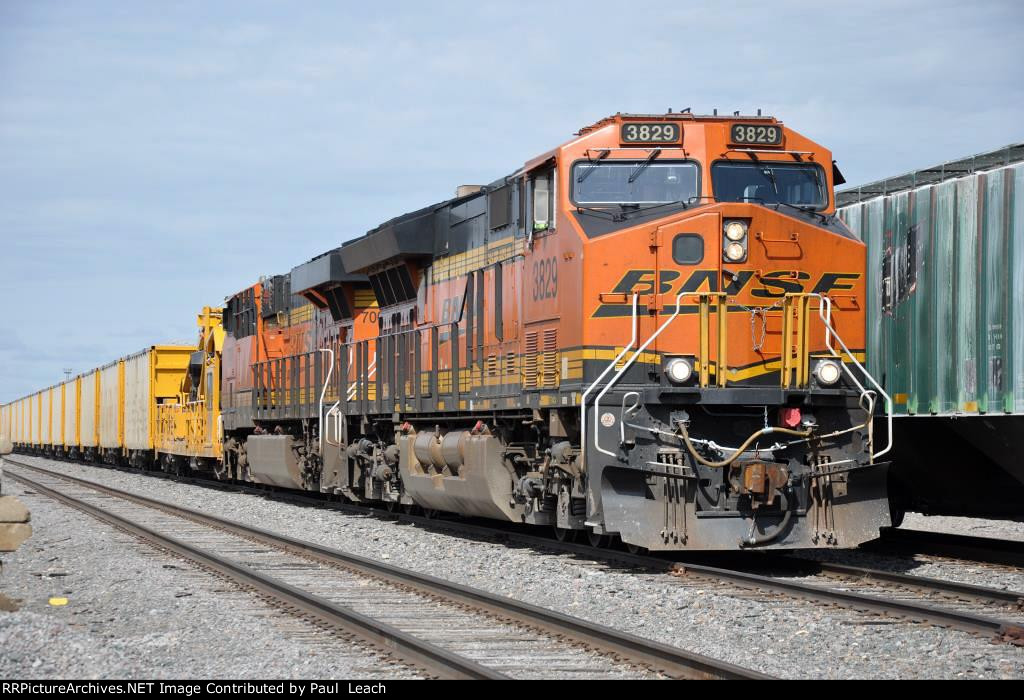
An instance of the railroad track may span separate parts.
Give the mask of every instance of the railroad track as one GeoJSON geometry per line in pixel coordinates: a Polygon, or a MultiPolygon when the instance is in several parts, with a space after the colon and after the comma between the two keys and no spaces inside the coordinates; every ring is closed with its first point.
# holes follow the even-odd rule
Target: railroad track
{"type": "MultiPolygon", "coordinates": [[[[460,532],[493,537],[497,535],[522,544],[585,556],[601,558],[644,569],[661,571],[679,577],[694,576],[717,582],[725,581],[740,588],[775,592],[814,602],[954,629],[1013,644],[1024,644],[1024,626],[1011,616],[1019,615],[1024,594],[945,580],[910,575],[857,566],[826,563],[789,556],[768,554],[762,561],[749,560],[741,565],[734,556],[724,565],[707,564],[709,556],[694,557],[681,561],[662,557],[599,549],[580,543],[569,543],[481,525],[444,522],[444,526],[452,526],[460,532]],[[792,580],[789,576],[767,575],[758,571],[781,566],[790,574],[795,569],[842,578],[850,583],[845,587],[792,580]],[[1002,617],[994,617],[977,609],[980,604],[983,608],[1000,607],[1002,617]],[[908,590],[925,595],[926,599],[905,596],[908,590]]],[[[402,514],[399,519],[422,523],[439,522],[402,514]]]]}
{"type": "Polygon", "coordinates": [[[670,574],[681,578],[698,577],[718,582],[725,581],[740,589],[766,591],[852,610],[954,629],[1013,644],[1024,644],[1024,626],[1021,622],[1022,593],[853,565],[832,563],[771,553],[753,553],[746,557],[681,554],[673,558],[630,553],[525,533],[520,528],[460,520],[447,520],[334,501],[308,494],[273,492],[243,484],[231,484],[190,477],[173,477],[195,484],[271,496],[277,499],[418,524],[422,526],[452,530],[466,536],[503,539],[536,548],[552,550],[670,574]],[[842,584],[793,580],[793,572],[843,579],[842,584]],[[762,573],[765,569],[776,571],[773,575],[762,573]]]}
{"type": "Polygon", "coordinates": [[[897,528],[884,528],[880,539],[875,547],[884,549],[958,559],[965,559],[977,562],[1024,568],[1024,542],[972,536],[897,528]]]}
{"type": "Polygon", "coordinates": [[[515,525],[486,524],[395,512],[376,507],[325,500],[315,495],[287,492],[268,491],[263,488],[185,477],[174,477],[194,483],[272,497],[276,499],[412,523],[436,529],[447,529],[465,535],[489,538],[497,537],[532,547],[553,550],[681,576],[698,576],[713,580],[725,580],[741,588],[774,591],[794,597],[855,610],[950,628],[1019,645],[1024,643],[1024,593],[936,578],[912,575],[859,565],[834,563],[785,554],[759,553],[743,556],[712,554],[678,554],[673,557],[632,554],[616,549],[596,548],[584,543],[562,542],[550,537],[525,533],[515,525]],[[790,580],[793,574],[843,580],[841,586],[790,580]]]}
{"type": "Polygon", "coordinates": [[[74,507],[231,580],[288,611],[325,628],[343,631],[373,648],[436,677],[490,679],[545,676],[619,678],[629,676],[716,679],[768,679],[763,674],[512,599],[221,518],[5,458],[16,470],[7,469],[5,475],[40,493],[74,507]]]}

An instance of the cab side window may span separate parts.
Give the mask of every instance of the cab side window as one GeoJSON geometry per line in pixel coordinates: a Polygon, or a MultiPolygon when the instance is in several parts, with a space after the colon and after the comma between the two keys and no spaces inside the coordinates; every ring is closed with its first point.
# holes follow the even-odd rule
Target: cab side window
{"type": "Polygon", "coordinates": [[[531,207],[530,211],[531,221],[531,231],[538,232],[553,229],[555,225],[555,169],[551,167],[535,171],[530,180],[531,207]]]}

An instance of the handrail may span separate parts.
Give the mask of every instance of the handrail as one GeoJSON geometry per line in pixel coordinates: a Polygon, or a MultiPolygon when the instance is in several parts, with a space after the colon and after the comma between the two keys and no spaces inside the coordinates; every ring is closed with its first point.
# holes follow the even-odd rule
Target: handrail
{"type": "MultiPolygon", "coordinates": [[[[358,377],[347,390],[346,395],[346,401],[352,401],[358,392],[360,380],[358,377]]],[[[376,374],[376,355],[375,353],[368,367],[365,379],[367,383],[376,374]]],[[[357,342],[364,342],[362,341],[354,341],[357,342]]]]}
{"type": "MultiPolygon", "coordinates": [[[[812,297],[820,300],[818,315],[823,324],[825,332],[825,346],[828,352],[840,359],[839,365],[860,393],[862,408],[868,413],[869,441],[873,449],[873,432],[871,428],[875,405],[874,392],[866,388],[847,364],[853,364],[885,400],[887,425],[887,446],[882,450],[871,454],[872,461],[890,452],[893,445],[892,425],[894,412],[892,399],[877,381],[855,357],[832,324],[832,301],[827,295],[812,293],[786,294],[787,301],[800,297],[802,304],[798,321],[803,326],[798,329],[798,337],[802,338],[802,345],[806,345],[807,329],[807,321],[806,314],[809,310],[809,302],[812,297]],[[832,344],[833,339],[838,343],[849,362],[845,361],[832,344]],[[863,406],[866,399],[868,406],[863,406]]],[[[788,356],[788,343],[792,330],[789,319],[792,309],[786,305],[784,324],[784,342],[787,346],[785,350],[788,356]]],[[[788,366],[787,359],[783,358],[781,371],[783,372],[783,385],[788,386],[789,373],[794,369],[788,366]]],[[[809,374],[809,364],[803,367],[805,375],[809,374]]],[[[800,382],[800,372],[798,367],[798,386],[800,382]]]]}
{"type": "MultiPolygon", "coordinates": [[[[792,299],[801,298],[796,328],[789,322],[784,323],[784,330],[788,329],[790,335],[797,329],[800,340],[796,351],[806,356],[794,364],[789,349],[789,335],[785,335],[781,368],[784,388],[791,384],[785,375],[786,370],[798,372],[797,385],[803,385],[809,380],[810,362],[807,339],[809,335],[808,318],[810,310],[809,302],[812,297],[820,300],[818,315],[824,326],[826,349],[833,355],[842,358],[833,345],[833,338],[850,362],[840,361],[840,366],[860,393],[861,407],[868,413],[869,441],[874,448],[870,427],[875,405],[874,392],[866,388],[848,365],[853,364],[885,400],[888,431],[888,441],[885,448],[871,455],[872,462],[892,450],[893,401],[889,395],[852,353],[832,323],[832,301],[821,293],[786,294],[788,304],[783,307],[787,322],[792,310],[792,299]]],[[[594,400],[594,447],[599,452],[614,457],[615,453],[600,447],[599,438],[600,401],[646,349],[680,314],[682,298],[690,296],[699,296],[702,310],[700,363],[706,368],[711,347],[706,336],[710,335],[710,318],[705,318],[705,309],[710,312],[710,296],[724,296],[724,293],[682,292],[677,296],[675,311],[632,355],[624,365],[618,369],[594,400]]],[[[588,387],[581,397],[581,459],[585,470],[586,441],[586,412],[587,398],[591,393],[632,348],[637,339],[637,295],[633,294],[632,336],[630,342],[588,387]]],[[[719,314],[719,356],[716,383],[724,387],[725,366],[722,357],[722,345],[725,323],[723,307],[719,301],[716,308],[719,314]]],[[[705,384],[706,376],[702,376],[701,385],[705,384]]]]}
{"type": "MultiPolygon", "coordinates": [[[[330,417],[340,413],[339,409],[340,399],[329,408],[324,417],[324,423],[320,428],[321,432],[326,432],[330,417]]],[[[340,447],[340,421],[336,421],[336,423],[339,427],[335,432],[335,438],[336,442],[331,442],[330,437],[326,438],[327,444],[331,446],[336,446],[340,447]]]]}
{"type": "Polygon", "coordinates": [[[324,399],[333,373],[334,361],[334,353],[333,349],[327,348],[318,348],[318,352],[324,352],[328,353],[330,357],[327,376],[320,394],[318,409],[318,419],[321,424],[318,429],[319,455],[322,462],[324,453],[323,447],[324,435],[324,399]]]}
{"type": "MultiPolygon", "coordinates": [[[[587,397],[624,356],[636,342],[638,332],[637,313],[638,295],[634,292],[632,300],[632,335],[630,341],[619,354],[605,369],[584,392],[582,396],[580,409],[581,413],[581,438],[580,442],[581,448],[581,472],[585,472],[586,464],[586,417],[585,413],[587,397]]],[[[595,434],[597,429],[597,410],[595,406],[595,434]]]]}
{"type": "MultiPolygon", "coordinates": [[[[601,392],[595,397],[594,408],[594,446],[601,453],[614,457],[615,453],[602,448],[599,443],[599,432],[598,427],[600,399],[609,391],[636,360],[643,351],[678,317],[681,311],[681,300],[689,292],[682,292],[677,296],[675,311],[633,354],[629,359],[612,377],[601,392]]],[[[617,358],[609,367],[613,367],[618,362],[617,358]]]]}
{"type": "MultiPolygon", "coordinates": [[[[821,296],[803,293],[785,294],[782,310],[783,315],[782,344],[780,348],[780,383],[783,388],[788,388],[794,384],[798,387],[805,387],[809,379],[808,339],[809,335],[809,304],[812,296],[821,296]],[[796,336],[796,352],[791,351],[791,341],[795,330],[796,336]],[[793,319],[793,305],[796,305],[796,320],[793,319]],[[794,371],[796,374],[795,383],[793,377],[794,371]]],[[[835,354],[831,349],[828,339],[828,330],[826,330],[826,347],[835,354]]]]}
{"type": "Polygon", "coordinates": [[[716,341],[718,356],[716,371],[716,383],[718,387],[726,387],[727,327],[727,314],[728,310],[727,293],[723,292],[688,292],[685,296],[698,298],[699,322],[699,367],[694,368],[698,373],[698,380],[701,387],[706,387],[710,380],[710,320],[711,298],[716,297],[715,307],[718,318],[716,341]],[[724,306],[721,299],[726,299],[724,306]]]}
{"type": "MultiPolygon", "coordinates": [[[[816,296],[823,302],[819,307],[819,315],[826,329],[826,349],[838,356],[831,344],[831,338],[834,337],[852,364],[856,366],[880,394],[884,397],[886,405],[887,429],[887,444],[886,448],[871,455],[873,461],[889,452],[893,446],[893,434],[892,430],[894,410],[891,397],[850,351],[841,337],[831,324],[831,299],[819,293],[812,293],[807,296],[816,296]],[[827,307],[828,312],[827,319],[825,313],[827,307]]],[[[839,364],[861,392],[862,396],[870,393],[864,387],[849,368],[846,362],[840,362],[839,364]]],[[[874,400],[871,400],[871,413],[869,420],[873,417],[874,400]]]]}

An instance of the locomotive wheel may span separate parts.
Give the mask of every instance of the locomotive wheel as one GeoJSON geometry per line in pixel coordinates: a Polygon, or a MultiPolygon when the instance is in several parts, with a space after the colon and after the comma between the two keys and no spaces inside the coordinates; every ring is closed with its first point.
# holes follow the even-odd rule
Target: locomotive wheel
{"type": "Polygon", "coordinates": [[[608,535],[604,534],[599,534],[589,530],[587,537],[590,545],[595,548],[604,548],[608,545],[609,539],[608,535]]]}
{"type": "Polygon", "coordinates": [[[394,513],[398,510],[399,504],[395,501],[386,501],[386,508],[389,513],[394,513]]]}
{"type": "Polygon", "coordinates": [[[575,541],[578,535],[578,531],[570,528],[561,528],[555,525],[554,530],[555,538],[560,542],[570,543],[575,541]]]}
{"type": "Polygon", "coordinates": [[[906,514],[908,505],[910,504],[909,491],[898,479],[893,478],[890,472],[887,485],[891,524],[894,529],[900,527],[906,514]]]}
{"type": "Polygon", "coordinates": [[[417,504],[411,503],[401,504],[401,509],[403,513],[409,515],[413,515],[417,514],[418,508],[417,504]]]}

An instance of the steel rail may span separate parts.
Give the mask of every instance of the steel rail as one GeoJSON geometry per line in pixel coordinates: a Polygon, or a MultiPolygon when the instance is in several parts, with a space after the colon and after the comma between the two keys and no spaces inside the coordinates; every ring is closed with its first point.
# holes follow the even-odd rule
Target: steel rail
{"type": "Polygon", "coordinates": [[[858,580],[875,580],[930,593],[937,592],[950,594],[984,603],[993,603],[1020,607],[1024,607],[1024,592],[996,588],[936,578],[883,570],[865,566],[833,563],[787,555],[763,555],[768,563],[777,562],[782,565],[816,573],[832,574],[858,580]]]}
{"type": "MultiPolygon", "coordinates": [[[[182,557],[225,576],[237,583],[291,606],[331,626],[340,628],[377,648],[399,657],[443,678],[458,679],[508,679],[505,675],[425,641],[416,638],[392,626],[243,566],[64,493],[50,488],[20,474],[9,471],[5,475],[46,496],[64,503],[143,540],[156,544],[182,557]]],[[[29,466],[38,471],[48,471],[29,466]]]]}
{"type": "Polygon", "coordinates": [[[639,555],[596,549],[587,545],[553,541],[535,536],[485,528],[492,535],[499,533],[520,542],[593,557],[600,556],[634,566],[662,571],[674,575],[692,574],[711,579],[728,581],[741,587],[774,591],[819,603],[832,604],[855,610],[900,617],[1015,643],[1024,643],[1024,626],[1012,622],[920,603],[907,602],[797,582],[745,571],[690,562],[676,562],[647,555],[639,555]]]}
{"type": "MultiPolygon", "coordinates": [[[[565,542],[504,528],[397,513],[355,504],[339,504],[331,502],[330,506],[356,513],[452,530],[483,537],[500,537],[533,547],[550,549],[591,558],[597,557],[631,566],[680,575],[688,573],[714,579],[723,579],[745,588],[773,590],[795,597],[861,611],[899,617],[1016,643],[1024,642],[1024,626],[1009,621],[917,603],[903,602],[860,593],[841,591],[821,586],[789,581],[770,576],[689,561],[681,562],[653,556],[596,548],[584,543],[565,542]]],[[[810,564],[848,576],[870,576],[925,590],[941,589],[986,601],[1017,604],[1022,594],[954,582],[810,560],[810,564]]],[[[287,499],[325,506],[325,501],[290,493],[287,499]]],[[[688,553],[675,553],[684,556],[688,553]]]]}
{"type": "MultiPolygon", "coordinates": [[[[819,603],[831,604],[850,609],[897,617],[958,630],[1015,643],[1024,642],[1024,626],[1009,621],[918,603],[913,603],[797,582],[731,568],[713,566],[693,561],[675,561],[654,556],[597,548],[582,543],[566,542],[504,528],[393,512],[357,504],[331,502],[298,493],[288,493],[286,500],[336,508],[345,511],[452,530],[483,537],[498,537],[535,547],[606,560],[675,575],[691,574],[708,578],[728,581],[741,587],[774,591],[819,603]]],[[[190,478],[191,483],[210,485],[221,488],[229,487],[267,495],[266,491],[243,485],[190,478]]],[[[907,577],[917,579],[918,586],[928,580],[922,577],[907,577]]],[[[843,565],[834,565],[837,573],[843,565]]]]}
{"type": "Polygon", "coordinates": [[[772,677],[730,663],[687,651],[517,600],[356,555],[330,547],[284,535],[76,477],[13,461],[16,465],[180,517],[295,554],[354,571],[359,574],[407,587],[479,610],[498,618],[511,620],[553,635],[565,637],[585,646],[642,665],[654,668],[674,677],[701,679],[765,680],[772,677]]]}

